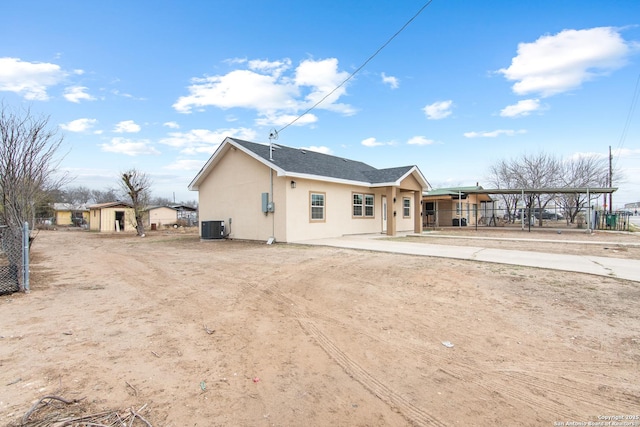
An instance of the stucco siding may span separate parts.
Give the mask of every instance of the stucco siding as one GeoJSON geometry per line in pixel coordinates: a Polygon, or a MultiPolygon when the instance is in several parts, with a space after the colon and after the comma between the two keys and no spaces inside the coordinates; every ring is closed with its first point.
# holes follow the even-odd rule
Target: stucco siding
{"type": "MultiPolygon", "coordinates": [[[[253,240],[266,240],[272,236],[275,224],[272,214],[265,215],[262,211],[261,193],[270,193],[270,169],[238,150],[230,149],[201,184],[199,188],[199,221],[224,221],[231,238],[253,240]]],[[[275,208],[276,212],[285,207],[276,201],[275,208]]]]}
{"type": "Polygon", "coordinates": [[[357,234],[381,232],[382,228],[381,211],[381,200],[382,190],[374,190],[367,187],[358,187],[340,184],[309,180],[296,180],[296,188],[291,188],[289,179],[287,191],[287,233],[288,241],[292,242],[302,240],[341,236],[347,234],[357,234]],[[353,217],[353,193],[374,194],[374,217],[353,217]],[[325,194],[325,221],[311,221],[310,216],[310,193],[318,193],[325,194]]]}
{"type": "Polygon", "coordinates": [[[414,230],[415,209],[414,192],[399,191],[394,210],[396,213],[396,221],[397,231],[402,232],[410,232],[414,230]],[[405,199],[409,200],[410,205],[409,212],[409,216],[404,216],[404,201],[405,199]]]}

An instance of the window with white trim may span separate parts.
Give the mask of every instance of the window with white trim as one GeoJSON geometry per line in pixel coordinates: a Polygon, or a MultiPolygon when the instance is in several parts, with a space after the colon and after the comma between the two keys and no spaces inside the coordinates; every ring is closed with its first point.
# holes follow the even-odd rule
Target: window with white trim
{"type": "Polygon", "coordinates": [[[408,218],[411,216],[411,199],[406,197],[404,198],[403,199],[403,217],[408,218]]]}
{"type": "Polygon", "coordinates": [[[325,221],[325,193],[315,193],[311,192],[310,195],[310,221],[325,221]]]}
{"type": "Polygon", "coordinates": [[[375,198],[373,194],[353,193],[352,202],[352,213],[353,217],[358,217],[373,218],[375,210],[375,198]]]}

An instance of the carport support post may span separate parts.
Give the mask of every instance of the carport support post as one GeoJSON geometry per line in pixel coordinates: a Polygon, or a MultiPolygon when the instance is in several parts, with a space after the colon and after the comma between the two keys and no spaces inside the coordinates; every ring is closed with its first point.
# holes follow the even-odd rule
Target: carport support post
{"type": "MultiPolygon", "coordinates": [[[[521,230],[525,231],[524,230],[524,222],[525,208],[526,206],[524,194],[524,188],[522,191],[522,200],[523,206],[521,214],[521,230]]],[[[516,209],[517,211],[517,206],[516,209]]]]}
{"type": "Polygon", "coordinates": [[[461,195],[461,191],[459,191],[458,204],[458,205],[456,208],[456,213],[460,212],[459,213],[458,216],[459,222],[458,220],[459,228],[461,228],[462,218],[462,208],[461,195]],[[458,207],[459,205],[459,209],[458,211],[458,207]]]}
{"type": "Polygon", "coordinates": [[[587,229],[587,233],[591,233],[592,221],[592,216],[590,198],[589,189],[587,186],[587,201],[588,205],[587,210],[587,225],[588,223],[587,229]]]}

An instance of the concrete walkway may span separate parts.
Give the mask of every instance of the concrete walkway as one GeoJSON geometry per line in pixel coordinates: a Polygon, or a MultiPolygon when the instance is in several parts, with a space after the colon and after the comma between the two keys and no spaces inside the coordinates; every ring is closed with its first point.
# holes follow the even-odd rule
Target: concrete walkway
{"type": "Polygon", "coordinates": [[[617,278],[640,282],[640,260],[634,260],[594,256],[569,255],[513,250],[482,248],[480,240],[477,247],[434,244],[419,242],[387,240],[384,235],[358,235],[294,242],[299,244],[316,245],[394,253],[487,262],[583,273],[617,278]]]}

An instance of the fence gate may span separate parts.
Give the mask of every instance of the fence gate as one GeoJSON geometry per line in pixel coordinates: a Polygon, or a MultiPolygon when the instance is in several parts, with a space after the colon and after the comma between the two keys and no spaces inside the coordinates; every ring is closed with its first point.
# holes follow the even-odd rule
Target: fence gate
{"type": "Polygon", "coordinates": [[[28,248],[29,244],[28,237],[29,233],[27,225],[22,229],[15,229],[0,224],[0,295],[17,292],[22,289],[29,290],[28,263],[28,248]]]}

